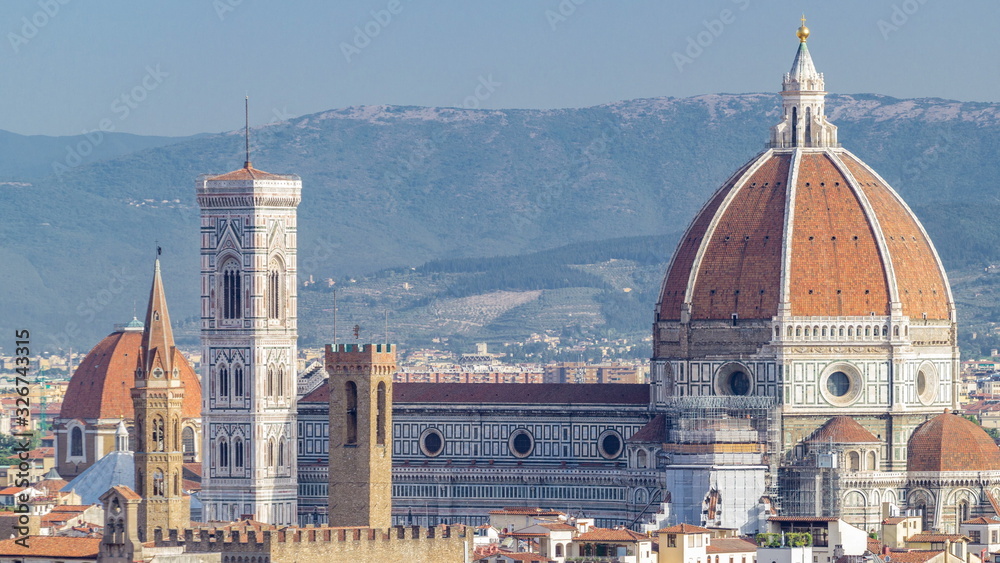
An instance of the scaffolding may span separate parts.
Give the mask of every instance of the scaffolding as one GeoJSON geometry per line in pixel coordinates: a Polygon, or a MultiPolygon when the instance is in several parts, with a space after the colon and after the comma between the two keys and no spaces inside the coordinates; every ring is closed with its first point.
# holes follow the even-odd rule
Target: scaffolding
{"type": "Polygon", "coordinates": [[[667,441],[680,447],[686,444],[697,445],[720,444],[742,444],[755,445],[761,455],[762,462],[767,468],[765,487],[766,494],[775,508],[781,508],[778,483],[778,471],[781,455],[782,422],[780,406],[775,398],[760,396],[686,396],[667,398],[664,410],[667,416],[667,441]]]}

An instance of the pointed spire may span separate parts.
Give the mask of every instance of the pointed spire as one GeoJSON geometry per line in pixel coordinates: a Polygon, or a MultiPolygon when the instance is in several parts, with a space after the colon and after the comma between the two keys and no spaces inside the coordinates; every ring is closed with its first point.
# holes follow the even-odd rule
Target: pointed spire
{"type": "Polygon", "coordinates": [[[163,370],[165,378],[169,378],[173,368],[173,357],[175,348],[166,300],[161,277],[159,257],[154,262],[154,275],[141,345],[138,371],[142,377],[147,379],[154,369],[159,368],[163,370]]]}
{"type": "Polygon", "coordinates": [[[775,148],[806,147],[814,148],[839,146],[837,139],[837,128],[826,119],[825,112],[825,85],[823,73],[817,72],[805,40],[810,36],[810,31],[805,25],[805,18],[803,14],[801,27],[797,30],[796,35],[800,40],[790,71],[784,75],[781,94],[784,118],[782,122],[772,128],[770,145],[775,148]]]}

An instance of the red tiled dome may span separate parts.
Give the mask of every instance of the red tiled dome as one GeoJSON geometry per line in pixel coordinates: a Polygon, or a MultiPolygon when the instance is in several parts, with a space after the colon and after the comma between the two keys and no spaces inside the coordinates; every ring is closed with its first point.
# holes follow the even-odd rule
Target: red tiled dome
{"type": "Polygon", "coordinates": [[[845,444],[850,443],[880,443],[879,439],[850,416],[835,416],[814,432],[808,441],[812,442],[845,444]]]}
{"type": "Polygon", "coordinates": [[[908,445],[907,471],[981,471],[1000,470],[1000,450],[992,439],[980,426],[960,416],[946,413],[934,417],[918,427],[911,436],[908,445]]]}
{"type": "Polygon", "coordinates": [[[681,320],[682,310],[689,309],[691,320],[730,320],[735,313],[741,319],[772,319],[783,300],[788,302],[793,316],[849,316],[888,315],[893,301],[898,301],[906,317],[951,320],[953,305],[945,272],[921,224],[900,197],[878,175],[850,152],[834,147],[819,149],[777,149],[766,151],[744,166],[716,192],[690,225],[676,251],[662,287],[658,311],[660,320],[681,320]]]}
{"type": "MultiPolygon", "coordinates": [[[[61,411],[60,417],[64,419],[134,418],[131,389],[134,385],[139,350],[143,335],[141,331],[126,330],[113,333],[106,337],[90,351],[73,374],[67,389],[61,411]]],[[[179,355],[181,378],[184,387],[183,416],[187,418],[197,418],[201,416],[201,388],[195,372],[183,357],[179,355]]]]}

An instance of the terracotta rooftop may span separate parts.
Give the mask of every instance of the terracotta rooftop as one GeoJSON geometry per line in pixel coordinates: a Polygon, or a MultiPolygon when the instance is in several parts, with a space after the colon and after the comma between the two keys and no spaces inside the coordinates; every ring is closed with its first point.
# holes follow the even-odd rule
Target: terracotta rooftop
{"type": "Polygon", "coordinates": [[[966,471],[981,471],[1000,470],[1000,449],[984,430],[976,424],[960,416],[944,412],[925,422],[916,429],[909,439],[907,455],[907,470],[913,472],[966,471]]]}
{"type": "Polygon", "coordinates": [[[706,548],[706,553],[733,553],[756,552],[757,548],[756,544],[741,538],[713,538],[706,548]]]}
{"type": "Polygon", "coordinates": [[[223,174],[206,178],[210,181],[236,181],[259,180],[288,180],[293,178],[289,176],[274,174],[266,172],[253,168],[252,164],[247,163],[250,165],[239,169],[223,174]]]}
{"type": "Polygon", "coordinates": [[[651,541],[649,536],[624,528],[617,528],[613,529],[607,528],[594,528],[577,536],[575,541],[585,541],[598,542],[603,541],[626,542],[651,541]]]}
{"type": "Polygon", "coordinates": [[[842,416],[832,417],[811,435],[807,441],[825,443],[881,443],[879,439],[850,416],[842,416]]]}
{"type": "Polygon", "coordinates": [[[563,515],[562,512],[546,510],[536,507],[505,507],[499,510],[488,511],[490,515],[522,515],[545,516],[556,516],[563,515]]]}
{"type": "Polygon", "coordinates": [[[783,516],[773,516],[768,518],[768,521],[777,522],[835,522],[839,520],[839,517],[819,517],[821,516],[809,517],[783,516]]]}
{"type": "Polygon", "coordinates": [[[889,517],[882,520],[883,524],[893,525],[901,523],[912,518],[920,518],[918,517],[912,517],[901,516],[897,517],[889,517]]]}
{"type": "Polygon", "coordinates": [[[677,533],[684,534],[707,533],[711,533],[711,530],[702,527],[684,523],[660,529],[656,533],[677,533]]]}
{"type": "Polygon", "coordinates": [[[793,280],[787,296],[794,316],[849,316],[888,315],[890,294],[897,291],[905,314],[914,318],[949,319],[951,312],[950,294],[943,268],[918,221],[899,196],[858,159],[845,150],[835,149],[803,153],[795,169],[790,154],[766,152],[754,158],[717,191],[694,219],[677,247],[662,287],[658,306],[660,320],[680,320],[682,306],[689,302],[691,320],[746,319],[770,319],[776,315],[783,273],[793,280]],[[790,224],[785,226],[786,209],[795,206],[790,224]]]}
{"type": "Polygon", "coordinates": [[[576,527],[568,524],[562,523],[539,523],[538,525],[553,531],[575,531],[576,527]]]}
{"type": "MultiPolygon", "coordinates": [[[[112,419],[121,418],[132,420],[134,416],[131,389],[135,383],[135,374],[143,333],[139,331],[114,332],[102,340],[88,353],[74,373],[68,385],[60,414],[62,419],[112,419]]],[[[189,418],[201,417],[201,387],[195,372],[184,358],[178,354],[182,381],[185,391],[183,401],[183,416],[189,418]]]]}
{"type": "Polygon", "coordinates": [[[923,563],[945,552],[941,550],[917,550],[899,551],[893,550],[888,555],[888,560],[892,563],[923,563]]]}
{"type": "Polygon", "coordinates": [[[551,560],[543,556],[536,553],[522,553],[504,552],[498,554],[516,561],[530,563],[547,563],[551,560]]]}
{"type": "Polygon", "coordinates": [[[15,543],[16,539],[8,539],[0,541],[0,557],[19,556],[38,558],[43,557],[57,559],[97,559],[101,538],[85,538],[46,536],[29,536],[27,542],[29,547],[25,548],[19,544],[15,543]]]}
{"type": "Polygon", "coordinates": [[[930,543],[938,543],[948,541],[954,542],[961,541],[971,541],[971,538],[961,534],[949,534],[929,532],[924,532],[906,538],[905,542],[930,543]]]}
{"type": "Polygon", "coordinates": [[[988,517],[979,517],[964,521],[962,524],[984,525],[995,524],[1000,524],[1000,519],[995,518],[987,516],[988,517]]]}
{"type": "Polygon", "coordinates": [[[116,491],[120,494],[125,498],[129,500],[140,500],[143,498],[130,487],[119,485],[111,488],[116,491]]]}
{"type": "Polygon", "coordinates": [[[662,443],[666,441],[666,416],[663,414],[658,414],[637,432],[625,441],[631,443],[662,443]]]}

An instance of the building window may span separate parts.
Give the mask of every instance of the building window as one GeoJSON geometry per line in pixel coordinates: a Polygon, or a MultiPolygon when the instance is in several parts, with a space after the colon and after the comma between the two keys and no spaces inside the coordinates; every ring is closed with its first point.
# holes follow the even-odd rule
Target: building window
{"type": "Polygon", "coordinates": [[[346,422],[345,432],[346,430],[345,443],[348,445],[357,445],[358,396],[356,383],[349,381],[345,384],[346,422]]]}
{"type": "Polygon", "coordinates": [[[157,469],[154,473],[153,480],[153,492],[152,490],[154,496],[164,496],[164,475],[161,470],[157,469]]]}
{"type": "Polygon", "coordinates": [[[511,452],[515,457],[522,458],[528,457],[532,452],[534,445],[534,439],[531,433],[524,429],[518,429],[512,433],[508,441],[508,445],[511,452]]]}
{"type": "Polygon", "coordinates": [[[234,441],[234,447],[235,467],[240,468],[244,468],[244,444],[242,438],[235,438],[234,441]]]}
{"type": "Polygon", "coordinates": [[[229,389],[230,387],[229,372],[225,365],[219,367],[219,390],[220,398],[229,396],[229,389]]]}
{"type": "Polygon", "coordinates": [[[981,532],[977,530],[970,530],[969,534],[972,541],[972,543],[980,543],[981,536],[981,532]]]}
{"type": "Polygon", "coordinates": [[[284,397],[284,372],[283,365],[279,365],[277,369],[277,380],[276,389],[278,398],[284,397]]]}
{"type": "Polygon", "coordinates": [[[607,430],[598,438],[598,447],[600,455],[607,459],[615,459],[621,455],[623,448],[623,442],[621,436],[615,430],[607,430]]]}
{"type": "Polygon", "coordinates": [[[226,261],[222,268],[222,285],[223,319],[231,320],[242,318],[242,304],[241,295],[242,295],[240,267],[235,259],[231,259],[226,261]]]}
{"type": "Polygon", "coordinates": [[[423,431],[419,442],[422,453],[426,456],[431,457],[435,457],[442,453],[444,446],[444,440],[443,436],[439,430],[435,428],[430,428],[423,431]]]}
{"type": "Polygon", "coordinates": [[[182,435],[183,453],[192,455],[195,454],[195,435],[194,430],[190,427],[185,427],[182,431],[182,435]]]}
{"type": "Polygon", "coordinates": [[[81,428],[77,426],[72,429],[70,433],[70,455],[74,457],[83,457],[84,445],[83,432],[81,428]]]}
{"type": "Polygon", "coordinates": [[[234,393],[235,397],[243,397],[244,393],[244,387],[243,370],[242,366],[238,365],[234,367],[233,372],[234,393]]]}
{"type": "Polygon", "coordinates": [[[834,397],[842,397],[847,394],[850,389],[850,379],[843,371],[837,371],[830,375],[827,380],[827,389],[834,397]]]}
{"type": "Polygon", "coordinates": [[[220,440],[219,447],[219,461],[220,467],[224,469],[228,469],[230,464],[230,458],[229,445],[225,438],[220,440]]]}
{"type": "Polygon", "coordinates": [[[280,261],[276,259],[272,259],[269,266],[267,290],[267,311],[269,319],[281,319],[281,301],[282,297],[281,286],[281,265],[280,261]]]}
{"type": "Polygon", "coordinates": [[[386,407],[386,387],[384,382],[379,382],[377,388],[377,408],[376,431],[376,444],[385,446],[386,407]]]}
{"type": "Polygon", "coordinates": [[[151,427],[152,427],[151,441],[150,445],[152,446],[151,451],[165,451],[164,442],[165,438],[164,420],[160,417],[155,417],[153,420],[151,427]]]}

